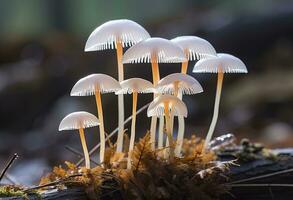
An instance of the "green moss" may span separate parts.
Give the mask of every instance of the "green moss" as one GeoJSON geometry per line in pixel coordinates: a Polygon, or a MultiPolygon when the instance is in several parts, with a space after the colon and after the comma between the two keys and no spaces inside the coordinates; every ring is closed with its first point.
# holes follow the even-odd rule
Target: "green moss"
{"type": "Polygon", "coordinates": [[[5,197],[20,197],[24,199],[24,200],[28,200],[30,195],[33,195],[35,198],[40,199],[41,199],[41,195],[37,192],[39,191],[30,191],[28,192],[24,191],[24,188],[18,186],[10,185],[0,186],[0,198],[5,197]]]}
{"type": "Polygon", "coordinates": [[[19,187],[15,186],[7,185],[9,186],[1,186],[0,189],[0,197],[22,197],[24,199],[28,199],[28,197],[26,193],[22,191],[24,190],[23,189],[19,187]]]}

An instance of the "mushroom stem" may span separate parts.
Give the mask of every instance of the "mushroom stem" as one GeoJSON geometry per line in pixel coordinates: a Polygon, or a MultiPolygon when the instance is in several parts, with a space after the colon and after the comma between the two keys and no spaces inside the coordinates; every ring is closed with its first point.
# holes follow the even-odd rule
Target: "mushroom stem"
{"type": "MultiPolygon", "coordinates": [[[[119,126],[117,141],[117,152],[122,152],[123,148],[123,144],[124,126],[124,103],[123,94],[119,94],[118,97],[118,128],[119,126]]],[[[124,71],[122,61],[123,51],[122,44],[120,40],[119,39],[116,43],[117,58],[118,68],[118,78],[119,82],[120,82],[124,80],[124,71]]]]}
{"type": "MultiPolygon", "coordinates": [[[[171,110],[171,114],[170,119],[171,117],[171,133],[173,136],[174,122],[174,107],[172,104],[171,110]]],[[[179,81],[175,81],[173,84],[174,90],[174,94],[172,94],[176,97],[178,97],[179,89],[179,81]]]]}
{"type": "Polygon", "coordinates": [[[178,116],[178,133],[176,145],[175,154],[178,158],[179,157],[181,153],[181,150],[184,138],[184,132],[185,126],[184,117],[182,116],[178,116]]]}
{"type": "Polygon", "coordinates": [[[153,62],[152,60],[152,69],[153,83],[155,87],[158,83],[160,79],[159,71],[159,67],[157,61],[155,61],[153,62]]]}
{"type": "Polygon", "coordinates": [[[182,62],[181,69],[181,73],[186,74],[187,73],[188,65],[188,61],[184,61],[186,62],[182,62]]]}
{"type": "MultiPolygon", "coordinates": [[[[151,58],[152,72],[153,80],[153,84],[155,87],[158,83],[160,79],[159,67],[158,64],[157,58],[154,54],[151,58]]],[[[152,116],[151,123],[151,129],[150,127],[151,134],[150,139],[152,150],[156,149],[155,148],[155,146],[156,130],[157,118],[156,116],[152,116]]],[[[154,99],[157,95],[158,94],[154,94],[154,99]]],[[[162,118],[160,118],[160,121],[164,119],[162,118]]]]}
{"type": "Polygon", "coordinates": [[[164,120],[160,120],[159,123],[159,132],[158,137],[159,135],[158,140],[158,146],[159,150],[161,148],[163,148],[163,141],[164,139],[163,134],[164,124],[164,120]]]}
{"type": "Polygon", "coordinates": [[[81,141],[84,154],[85,160],[85,164],[87,169],[90,169],[90,159],[88,151],[86,142],[83,128],[80,128],[79,131],[81,141]]]}
{"type": "Polygon", "coordinates": [[[207,135],[205,140],[204,149],[206,149],[207,148],[209,143],[211,139],[217,122],[219,110],[220,99],[222,87],[224,74],[221,70],[220,72],[218,72],[217,88],[215,101],[214,110],[212,121],[207,135]]]}
{"type": "Polygon", "coordinates": [[[135,134],[136,118],[137,101],[138,92],[137,94],[137,92],[133,92],[133,99],[132,116],[131,132],[129,148],[128,157],[127,169],[131,169],[131,154],[133,150],[134,146],[135,138],[135,134]]]}
{"type": "Polygon", "coordinates": [[[181,67],[181,73],[186,74],[187,74],[188,64],[188,59],[189,55],[188,57],[189,53],[188,49],[184,49],[184,53],[187,60],[184,62],[182,62],[181,67]]]}
{"type": "Polygon", "coordinates": [[[100,128],[100,144],[101,142],[100,151],[100,163],[102,163],[104,162],[105,146],[105,133],[104,128],[103,111],[102,106],[101,95],[100,91],[96,91],[95,93],[96,105],[97,103],[98,116],[100,123],[99,130],[100,128]]]}
{"type": "Polygon", "coordinates": [[[169,109],[169,105],[166,101],[166,103],[164,103],[164,109],[166,124],[166,131],[169,143],[170,149],[169,147],[170,162],[172,162],[174,158],[174,157],[173,140],[171,132],[170,114],[169,109]]]}
{"type": "Polygon", "coordinates": [[[155,144],[156,130],[157,118],[156,116],[152,116],[151,121],[151,126],[150,130],[151,134],[150,137],[151,149],[154,150],[155,150],[155,144]]]}

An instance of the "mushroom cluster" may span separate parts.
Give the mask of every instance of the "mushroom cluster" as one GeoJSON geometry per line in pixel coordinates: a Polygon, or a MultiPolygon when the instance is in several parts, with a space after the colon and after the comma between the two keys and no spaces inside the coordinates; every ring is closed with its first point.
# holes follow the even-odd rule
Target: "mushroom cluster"
{"type": "Polygon", "coordinates": [[[118,132],[116,146],[116,152],[123,152],[124,143],[123,139],[124,135],[124,104],[123,95],[128,94],[132,94],[133,99],[132,114],[132,120],[127,162],[127,168],[131,169],[132,165],[131,156],[134,147],[136,131],[136,118],[138,93],[153,93],[153,100],[148,107],[147,114],[151,118],[150,133],[150,141],[153,150],[158,149],[165,149],[164,157],[171,163],[175,157],[180,157],[184,134],[185,120],[188,113],[186,104],[182,101],[182,95],[191,95],[203,92],[203,88],[195,78],[187,74],[189,61],[197,61],[193,69],[193,73],[218,73],[218,79],[213,118],[208,132],[206,138],[203,150],[207,149],[215,128],[218,116],[221,93],[224,73],[248,73],[245,64],[239,59],[229,54],[217,53],[214,47],[207,40],[194,36],[185,36],[177,37],[171,40],[160,38],[152,38],[148,32],[140,25],[133,21],[124,19],[108,21],[95,29],[90,35],[85,46],[85,51],[98,51],[108,49],[116,49],[117,57],[118,75],[117,80],[105,74],[95,74],[89,75],[79,80],[74,86],[71,91],[71,96],[95,96],[97,107],[97,114],[98,118],[92,114],[82,111],[69,114],[60,123],[59,130],[70,130],[74,129],[79,130],[80,137],[84,153],[85,166],[90,169],[90,160],[83,128],[87,128],[99,125],[100,145],[99,161],[103,164],[105,155],[106,141],[101,94],[106,93],[115,93],[118,97],[118,132]],[[150,63],[152,68],[152,82],[136,77],[124,80],[124,65],[129,63],[133,64],[140,63],[150,63]],[[159,63],[172,63],[181,63],[181,72],[170,74],[160,80],[159,63]],[[177,138],[174,133],[174,116],[178,117],[178,125],[177,138]],[[157,119],[160,119],[158,134],[157,133],[157,119]],[[123,53],[123,48],[129,48],[123,53]],[[166,137],[163,136],[165,131],[166,137]]]}

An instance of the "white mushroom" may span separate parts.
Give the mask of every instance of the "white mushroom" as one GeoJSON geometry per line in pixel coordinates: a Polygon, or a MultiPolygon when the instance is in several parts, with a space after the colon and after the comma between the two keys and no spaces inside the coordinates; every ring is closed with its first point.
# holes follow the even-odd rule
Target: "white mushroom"
{"type": "MultiPolygon", "coordinates": [[[[156,87],[156,91],[163,94],[171,94],[177,97],[182,94],[186,94],[190,95],[199,93],[203,92],[202,86],[200,84],[195,78],[186,74],[178,73],[173,73],[161,79],[156,87]]],[[[178,156],[180,155],[182,144],[184,137],[184,127],[182,130],[182,124],[184,124],[184,119],[182,116],[178,116],[178,123],[179,127],[175,152],[175,155],[178,156]]],[[[171,113],[171,132],[173,132],[173,123],[174,117],[172,111],[171,113]]],[[[159,130],[159,136],[162,131],[163,130],[159,130]]],[[[158,144],[162,144],[161,140],[158,144]]],[[[163,137],[159,137],[159,139],[161,138],[163,137]]]]}
{"type": "Polygon", "coordinates": [[[90,160],[86,142],[84,133],[84,129],[87,128],[97,126],[99,125],[99,121],[96,116],[93,115],[87,112],[81,111],[79,112],[75,112],[68,115],[62,120],[59,126],[59,131],[68,130],[79,130],[80,137],[82,145],[85,158],[85,160],[86,168],[90,169],[90,160]]]}
{"type": "Polygon", "coordinates": [[[185,62],[182,62],[181,73],[187,74],[188,62],[189,61],[198,60],[200,59],[207,58],[211,56],[215,56],[217,55],[215,50],[213,46],[206,40],[202,38],[194,36],[182,36],[172,39],[171,41],[175,43],[182,48],[184,52],[187,59],[189,59],[185,62]]]}
{"type": "Polygon", "coordinates": [[[204,148],[206,149],[208,144],[210,141],[212,137],[218,117],[219,108],[221,92],[222,88],[224,73],[247,73],[247,69],[244,63],[238,58],[228,54],[220,53],[216,55],[218,56],[217,57],[213,57],[206,59],[201,60],[196,63],[193,70],[194,73],[218,73],[217,89],[216,94],[214,109],[213,117],[212,120],[208,133],[206,137],[204,148]]]}
{"type": "Polygon", "coordinates": [[[96,103],[98,112],[98,116],[100,120],[100,140],[101,144],[100,149],[100,160],[101,164],[104,160],[105,146],[105,134],[104,127],[103,112],[102,105],[101,94],[106,93],[115,92],[121,89],[119,82],[110,76],[103,74],[92,74],[81,79],[74,85],[71,91],[71,96],[88,96],[95,95],[96,103]]]}
{"type": "MultiPolygon", "coordinates": [[[[95,51],[108,49],[112,49],[116,48],[117,55],[118,71],[118,78],[119,82],[124,81],[124,71],[122,61],[123,47],[131,46],[141,41],[150,37],[149,33],[140,25],[133,21],[125,19],[120,19],[118,20],[112,20],[105,23],[96,28],[91,34],[88,39],[85,46],[85,51],[95,51]]],[[[118,96],[118,126],[119,128],[117,140],[117,151],[122,152],[123,145],[124,123],[124,105],[123,94],[118,96]]]]}
{"type": "MultiPolygon", "coordinates": [[[[185,103],[178,98],[171,95],[162,95],[158,97],[149,105],[147,112],[148,116],[148,117],[153,116],[165,116],[166,124],[166,133],[169,141],[170,147],[170,161],[173,161],[174,157],[174,145],[173,138],[171,132],[170,111],[173,108],[172,112],[174,113],[174,116],[180,116],[187,117],[187,113],[188,113],[185,103]]],[[[184,122],[182,125],[184,126],[184,122]]]]}
{"type": "Polygon", "coordinates": [[[156,86],[156,90],[158,93],[167,94],[171,94],[177,97],[179,93],[184,94],[190,95],[199,93],[203,92],[203,89],[199,82],[196,79],[189,75],[180,73],[174,73],[169,75],[168,75],[159,81],[158,85],[156,86]]]}
{"type": "Polygon", "coordinates": [[[129,148],[128,157],[128,161],[127,168],[130,169],[131,167],[131,153],[134,147],[135,137],[136,116],[137,102],[137,97],[138,93],[152,93],[154,92],[154,88],[152,83],[146,80],[139,78],[132,78],[121,82],[121,85],[122,89],[115,94],[119,94],[121,93],[126,94],[132,94],[133,98],[132,115],[131,134],[129,148]]]}
{"type": "MultiPolygon", "coordinates": [[[[160,79],[159,67],[157,63],[179,63],[184,62],[187,60],[181,48],[175,44],[168,40],[161,38],[149,38],[139,43],[128,49],[125,53],[123,57],[123,63],[151,63],[152,68],[153,83],[155,87],[160,79]]],[[[151,121],[151,140],[152,148],[155,149],[155,139],[156,125],[157,119],[155,115],[151,121]]],[[[163,121],[163,118],[159,119],[163,121]]]]}

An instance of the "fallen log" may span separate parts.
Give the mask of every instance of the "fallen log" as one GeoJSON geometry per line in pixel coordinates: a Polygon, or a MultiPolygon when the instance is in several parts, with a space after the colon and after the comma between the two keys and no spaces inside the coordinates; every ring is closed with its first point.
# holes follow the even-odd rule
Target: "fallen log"
{"type": "MultiPolygon", "coordinates": [[[[225,194],[221,199],[226,200],[234,199],[247,200],[266,200],[271,199],[284,200],[288,200],[292,199],[293,191],[293,149],[279,149],[273,151],[276,155],[275,159],[259,159],[243,163],[239,166],[232,166],[229,172],[224,175],[228,177],[228,180],[226,186],[230,188],[229,193],[225,194]]],[[[28,195],[28,198],[33,200],[41,198],[47,200],[75,199],[82,200],[96,198],[94,197],[90,198],[87,193],[85,188],[79,187],[71,187],[73,188],[59,189],[49,189],[44,191],[39,195],[34,194],[28,195]]],[[[103,190],[100,195],[100,199],[124,199],[119,191],[115,191],[103,190]]],[[[19,200],[24,198],[22,197],[10,197],[1,199],[5,200],[19,200]]]]}

